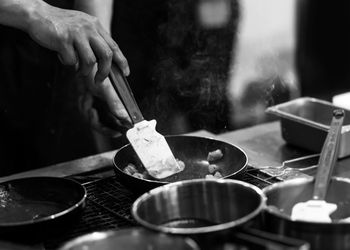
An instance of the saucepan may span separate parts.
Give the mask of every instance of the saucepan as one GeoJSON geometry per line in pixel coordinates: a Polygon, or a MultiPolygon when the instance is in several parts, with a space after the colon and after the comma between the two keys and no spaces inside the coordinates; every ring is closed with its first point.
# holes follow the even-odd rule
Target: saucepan
{"type": "Polygon", "coordinates": [[[85,205],[85,201],[87,194],[85,188],[80,184],[70,179],[51,177],[32,177],[12,180],[6,182],[0,183],[0,238],[21,241],[33,241],[42,240],[51,235],[67,228],[69,224],[74,222],[85,205]]]}
{"type": "Polygon", "coordinates": [[[312,249],[350,249],[350,181],[348,178],[332,177],[328,190],[326,200],[328,202],[338,204],[337,210],[331,215],[332,221],[331,223],[310,222],[296,221],[291,220],[290,214],[293,207],[296,203],[303,202],[311,199],[314,185],[314,179],[310,178],[304,178],[296,179],[274,184],[263,189],[263,191],[267,198],[267,206],[263,213],[265,229],[271,232],[285,235],[305,240],[311,244],[312,249]]]}
{"type": "Polygon", "coordinates": [[[208,154],[211,152],[215,152],[218,150],[223,154],[212,162],[216,167],[221,176],[220,178],[239,178],[244,172],[246,168],[248,160],[247,156],[243,150],[232,144],[214,139],[196,136],[176,135],[174,136],[167,136],[165,137],[175,157],[185,163],[185,168],[182,172],[164,179],[158,180],[149,177],[141,179],[130,174],[124,171],[128,164],[133,164],[140,173],[145,171],[136,154],[130,144],[125,146],[118,150],[114,157],[115,174],[118,179],[131,190],[140,194],[162,185],[178,181],[203,178],[210,174],[209,169],[208,154]]]}
{"type": "Polygon", "coordinates": [[[95,232],[80,236],[69,241],[60,247],[59,250],[136,250],[134,249],[143,250],[161,250],[165,249],[170,250],[199,250],[198,246],[192,239],[184,237],[174,237],[164,234],[154,232],[138,227],[125,229],[95,232]]]}
{"type": "Polygon", "coordinates": [[[265,202],[266,198],[260,189],[253,185],[238,180],[224,179],[213,180],[199,179],[195,180],[189,180],[172,183],[156,188],[142,195],[133,203],[132,210],[132,215],[137,222],[146,228],[156,231],[173,235],[179,235],[191,237],[198,243],[201,249],[220,249],[219,245],[229,241],[251,247],[253,247],[248,249],[263,249],[274,246],[278,249],[283,249],[300,244],[304,244],[305,242],[290,240],[286,242],[284,237],[259,232],[259,230],[250,231],[246,227],[256,226],[259,221],[259,214],[265,206],[265,202]]]}

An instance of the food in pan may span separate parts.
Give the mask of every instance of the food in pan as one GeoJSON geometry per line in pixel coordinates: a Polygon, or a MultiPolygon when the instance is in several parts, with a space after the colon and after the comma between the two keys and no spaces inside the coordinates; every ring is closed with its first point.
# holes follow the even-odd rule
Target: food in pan
{"type": "Polygon", "coordinates": [[[124,168],[124,172],[128,174],[133,175],[134,173],[138,173],[138,172],[134,164],[130,163],[124,168]]]}
{"type": "Polygon", "coordinates": [[[182,172],[185,168],[185,163],[182,161],[178,159],[176,159],[177,162],[182,172]]]}
{"type": "Polygon", "coordinates": [[[223,177],[221,173],[218,171],[216,173],[215,171],[214,177],[218,178],[222,178],[223,177]]]}
{"type": "MultiPolygon", "coordinates": [[[[222,178],[223,176],[220,171],[219,165],[218,165],[212,162],[218,162],[223,156],[222,150],[218,149],[217,150],[211,151],[208,153],[206,162],[205,160],[203,161],[204,165],[208,170],[208,174],[204,176],[207,179],[215,179],[222,178]]],[[[143,166],[137,166],[133,163],[129,163],[124,169],[123,171],[128,174],[134,177],[142,179],[153,179],[149,174],[144,168],[143,166]]],[[[176,159],[177,162],[181,169],[181,171],[185,169],[185,164],[182,160],[176,159]]]]}
{"type": "Polygon", "coordinates": [[[208,170],[210,174],[214,174],[215,172],[219,170],[219,169],[218,165],[214,164],[209,164],[208,169],[208,170]]]}
{"type": "Polygon", "coordinates": [[[204,177],[207,179],[218,179],[223,177],[221,173],[218,171],[217,170],[213,176],[213,174],[209,174],[204,177]]]}
{"type": "Polygon", "coordinates": [[[205,177],[205,179],[217,179],[213,176],[215,175],[209,174],[208,173],[205,177]]]}
{"type": "Polygon", "coordinates": [[[223,154],[221,150],[219,149],[209,152],[207,158],[208,162],[213,162],[219,160],[223,157],[223,154]]]}
{"type": "MultiPolygon", "coordinates": [[[[134,164],[130,163],[124,168],[124,170],[123,171],[128,174],[133,176],[134,177],[142,179],[152,179],[152,178],[148,173],[143,167],[137,167],[134,164]],[[141,169],[142,168],[143,171],[142,172],[137,169],[141,169]]],[[[176,159],[177,162],[181,170],[182,171],[185,167],[185,165],[183,161],[176,159]]]]}

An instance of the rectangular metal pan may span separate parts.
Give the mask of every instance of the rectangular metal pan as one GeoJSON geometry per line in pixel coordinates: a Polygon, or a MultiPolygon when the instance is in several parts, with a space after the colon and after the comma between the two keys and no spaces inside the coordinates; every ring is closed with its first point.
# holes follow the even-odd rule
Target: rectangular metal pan
{"type": "MultiPolygon", "coordinates": [[[[281,123],[281,130],[283,139],[290,144],[315,152],[320,152],[328,131],[332,116],[333,110],[339,108],[331,103],[323,100],[309,97],[302,97],[267,108],[266,112],[280,117],[281,123]]],[[[345,118],[341,133],[341,138],[339,152],[339,159],[350,155],[350,111],[345,109],[345,118]]]]}

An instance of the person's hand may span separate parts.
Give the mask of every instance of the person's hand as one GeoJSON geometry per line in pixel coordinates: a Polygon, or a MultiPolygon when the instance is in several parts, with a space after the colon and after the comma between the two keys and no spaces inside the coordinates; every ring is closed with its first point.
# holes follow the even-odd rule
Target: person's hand
{"type": "Polygon", "coordinates": [[[96,63],[98,64],[98,69],[94,78],[96,82],[101,82],[108,76],[111,66],[112,60],[119,65],[125,75],[129,75],[129,67],[126,59],[116,43],[102,26],[97,18],[82,12],[57,8],[49,5],[44,2],[37,9],[33,11],[31,21],[28,27],[28,32],[33,39],[41,45],[57,52],[62,63],[66,65],[75,66],[83,76],[87,76],[91,73],[93,68],[96,63]]]}
{"type": "Polygon", "coordinates": [[[93,77],[96,68],[94,68],[92,72],[86,77],[82,77],[78,80],[80,93],[79,104],[80,110],[92,128],[103,134],[114,137],[120,136],[120,132],[123,132],[132,126],[130,118],[127,112],[110,82],[109,78],[106,78],[103,82],[95,83],[93,77]]]}
{"type": "Polygon", "coordinates": [[[80,78],[80,91],[79,105],[81,112],[92,128],[101,133],[109,136],[116,137],[128,129],[132,127],[132,124],[129,116],[125,108],[112,86],[109,79],[107,78],[101,83],[95,84],[93,80],[92,74],[89,76],[80,78]]]}

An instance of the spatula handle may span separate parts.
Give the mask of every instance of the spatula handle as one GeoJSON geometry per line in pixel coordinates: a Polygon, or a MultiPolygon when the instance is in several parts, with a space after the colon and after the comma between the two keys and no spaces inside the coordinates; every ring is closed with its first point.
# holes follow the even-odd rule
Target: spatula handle
{"type": "Polygon", "coordinates": [[[329,131],[322,149],[318,165],[318,170],[316,176],[314,188],[313,199],[319,200],[323,200],[325,199],[329,182],[335,164],[338,157],[338,150],[340,142],[341,131],[345,114],[344,110],[338,109],[333,111],[333,116],[329,131]]]}
{"type": "Polygon", "coordinates": [[[109,78],[114,88],[126,109],[133,123],[134,124],[144,120],[143,116],[138,106],[134,97],[131,89],[126,78],[120,69],[116,64],[112,63],[111,72],[110,70],[109,78]]]}

